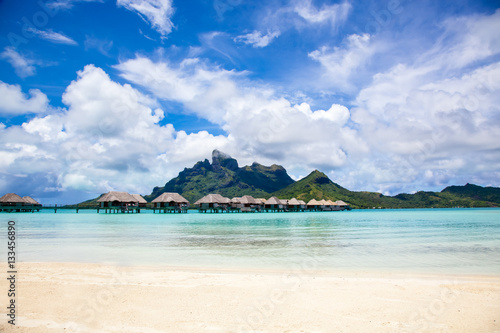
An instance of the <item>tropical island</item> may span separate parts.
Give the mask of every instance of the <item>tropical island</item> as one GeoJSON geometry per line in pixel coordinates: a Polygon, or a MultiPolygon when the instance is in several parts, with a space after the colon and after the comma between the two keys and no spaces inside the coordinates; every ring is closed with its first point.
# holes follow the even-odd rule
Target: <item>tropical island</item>
{"type": "MultiPolygon", "coordinates": [[[[500,188],[492,187],[486,187],[470,184],[462,186],[448,186],[439,192],[419,191],[413,194],[404,193],[393,196],[387,196],[377,192],[359,191],[351,191],[334,182],[323,172],[315,170],[302,179],[295,181],[290,177],[284,167],[274,164],[270,166],[265,166],[255,162],[251,165],[240,167],[236,159],[218,150],[213,150],[211,163],[208,159],[197,162],[193,167],[184,169],[174,178],[170,180],[163,186],[154,187],[151,193],[143,196],[150,207],[154,200],[165,193],[177,193],[192,204],[207,195],[212,193],[231,198],[240,197],[247,195],[256,198],[265,198],[276,197],[282,199],[288,199],[295,198],[306,203],[313,199],[320,200],[342,201],[349,204],[351,209],[365,209],[382,208],[386,209],[409,208],[500,207],[500,188]]],[[[99,197],[80,203],[79,207],[97,207],[99,197]]]]}

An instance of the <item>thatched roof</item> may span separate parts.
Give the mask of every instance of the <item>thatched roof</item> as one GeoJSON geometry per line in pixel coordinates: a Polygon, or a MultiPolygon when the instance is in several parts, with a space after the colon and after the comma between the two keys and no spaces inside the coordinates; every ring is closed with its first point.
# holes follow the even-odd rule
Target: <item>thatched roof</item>
{"type": "Polygon", "coordinates": [[[231,200],[222,196],[219,194],[209,194],[195,202],[195,205],[197,205],[205,203],[214,203],[225,204],[230,203],[231,200]]]}
{"type": "Polygon", "coordinates": [[[139,203],[143,203],[144,204],[148,202],[139,194],[131,194],[133,197],[137,199],[139,203]]]}
{"type": "Polygon", "coordinates": [[[302,200],[298,200],[298,201],[300,204],[301,205],[306,205],[305,201],[302,200]]]}
{"type": "Polygon", "coordinates": [[[295,198],[293,198],[289,200],[288,203],[290,205],[296,206],[300,205],[300,202],[295,198]]]}
{"type": "Polygon", "coordinates": [[[244,196],[240,198],[240,203],[245,204],[260,204],[260,202],[256,200],[256,199],[251,196],[247,195],[244,195],[244,196]]]}
{"type": "MultiPolygon", "coordinates": [[[[126,192],[123,192],[111,191],[101,196],[97,201],[98,202],[111,202],[115,201],[122,202],[134,202],[138,203],[139,199],[132,195],[126,192]]],[[[140,198],[145,201],[142,197],[140,198]]]]}
{"type": "Polygon", "coordinates": [[[341,200],[339,200],[335,202],[336,205],[341,206],[348,206],[348,204],[341,200]]]}
{"type": "Polygon", "coordinates": [[[321,205],[320,202],[319,202],[315,199],[311,199],[307,204],[307,206],[314,206],[321,205]]]}
{"type": "Polygon", "coordinates": [[[26,202],[30,204],[39,205],[39,203],[35,200],[32,198],[28,196],[25,196],[21,198],[26,202]]]}
{"type": "Polygon", "coordinates": [[[281,204],[286,206],[287,204],[288,206],[288,200],[286,199],[280,199],[281,204]]]}
{"type": "Polygon", "coordinates": [[[14,193],[8,193],[6,194],[0,198],[0,202],[3,203],[27,203],[25,200],[18,195],[14,193]]]}
{"type": "Polygon", "coordinates": [[[336,205],[335,202],[334,202],[331,200],[327,200],[327,204],[330,206],[335,206],[336,205]]]}
{"type": "Polygon", "coordinates": [[[274,196],[270,198],[265,202],[265,205],[280,205],[282,204],[280,199],[278,199],[278,198],[274,196]]]}
{"type": "Polygon", "coordinates": [[[255,199],[261,202],[261,204],[263,204],[267,201],[266,200],[265,198],[257,198],[255,199]]]}
{"type": "Polygon", "coordinates": [[[235,203],[237,204],[241,203],[241,199],[243,198],[240,197],[235,197],[231,199],[231,203],[235,203]]]}
{"type": "Polygon", "coordinates": [[[325,206],[323,205],[328,205],[327,201],[323,199],[319,201],[319,204],[325,206]]]}
{"type": "Polygon", "coordinates": [[[165,192],[167,193],[163,193],[152,201],[154,203],[167,202],[184,203],[189,204],[189,201],[179,194],[177,193],[169,193],[165,192]]]}

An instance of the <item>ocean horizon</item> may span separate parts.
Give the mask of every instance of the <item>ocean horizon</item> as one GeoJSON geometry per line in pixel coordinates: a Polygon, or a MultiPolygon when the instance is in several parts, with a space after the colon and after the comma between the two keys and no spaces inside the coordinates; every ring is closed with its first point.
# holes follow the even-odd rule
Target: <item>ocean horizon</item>
{"type": "MultiPolygon", "coordinates": [[[[77,214],[72,210],[46,211],[35,213],[0,214],[3,222],[16,221],[17,262],[66,262],[126,265],[239,268],[302,268],[322,270],[339,270],[478,275],[500,275],[500,208],[468,208],[464,209],[427,209],[359,210],[339,212],[262,213],[246,214],[201,214],[195,211],[184,214],[155,214],[148,212],[137,214],[98,214],[93,210],[82,210],[77,214]]],[[[0,248],[0,255],[6,258],[6,244],[0,248]]]]}

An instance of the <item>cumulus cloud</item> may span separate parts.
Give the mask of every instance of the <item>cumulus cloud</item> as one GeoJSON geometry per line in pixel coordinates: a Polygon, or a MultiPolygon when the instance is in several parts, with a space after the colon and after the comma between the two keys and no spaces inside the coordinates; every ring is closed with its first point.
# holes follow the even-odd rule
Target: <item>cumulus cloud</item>
{"type": "Polygon", "coordinates": [[[174,26],[171,19],[174,13],[173,5],[171,0],[118,0],[117,5],[137,13],[164,37],[170,34],[174,26]]]}
{"type": "Polygon", "coordinates": [[[209,66],[197,59],[186,60],[176,65],[164,61],[154,62],[144,57],[138,56],[116,66],[124,78],[135,84],[143,86],[156,96],[164,100],[183,103],[186,108],[200,117],[220,125],[228,135],[227,151],[237,157],[244,157],[249,154],[254,159],[262,161],[283,160],[285,152],[287,161],[291,164],[309,161],[318,166],[338,167],[344,164],[348,153],[365,149],[365,143],[356,138],[355,131],[346,126],[351,114],[346,107],[334,104],[329,110],[312,110],[307,103],[293,104],[287,99],[277,96],[274,91],[264,87],[260,87],[246,81],[245,74],[209,66]]]}
{"type": "MultiPolygon", "coordinates": [[[[444,32],[446,42],[440,40],[412,63],[398,64],[386,71],[375,75],[372,82],[358,93],[351,111],[353,121],[360,125],[359,134],[370,144],[375,161],[385,154],[385,163],[372,163],[369,172],[379,175],[385,174],[386,190],[390,191],[399,186],[401,180],[410,185],[425,179],[432,186],[454,182],[470,182],[473,174],[479,183],[486,183],[493,178],[498,179],[500,140],[500,98],[497,93],[500,89],[500,62],[493,60],[492,56],[500,54],[497,38],[483,27],[500,14],[497,12],[490,16],[462,18],[456,20],[471,29],[449,29],[444,32]],[[391,172],[384,172],[386,166],[391,172]]],[[[444,22],[445,26],[456,26],[449,22],[444,22]]],[[[358,174],[356,179],[368,178],[358,174]]]]}
{"type": "Polygon", "coordinates": [[[242,42],[246,44],[251,45],[256,48],[260,48],[268,46],[274,38],[276,38],[280,35],[280,31],[269,31],[264,35],[259,31],[254,31],[244,35],[237,36],[234,40],[237,42],[242,42]]]}
{"type": "Polygon", "coordinates": [[[36,73],[36,69],[34,65],[36,63],[32,60],[27,58],[19,53],[12,47],[5,47],[4,51],[0,55],[1,58],[9,62],[14,68],[16,73],[19,77],[24,78],[35,75],[36,73]]]}
{"type": "Polygon", "coordinates": [[[47,96],[37,89],[32,89],[29,91],[30,97],[23,93],[19,85],[11,85],[0,81],[0,96],[3,96],[0,100],[0,114],[7,115],[17,115],[31,113],[42,113],[47,111],[49,101],[48,100],[47,96]]]}
{"type": "Polygon", "coordinates": [[[148,194],[154,186],[163,184],[168,179],[175,176],[183,167],[209,155],[213,147],[223,147],[228,139],[222,136],[215,136],[205,132],[187,134],[183,131],[177,132],[171,124],[160,125],[160,121],[165,117],[163,112],[158,106],[156,100],[141,93],[127,84],[122,85],[114,81],[101,69],[89,64],[83,70],[78,72],[78,77],[67,88],[62,97],[67,110],[41,117],[36,117],[20,126],[0,127],[0,184],[9,185],[13,176],[36,180],[40,187],[31,190],[40,196],[77,190],[85,191],[94,195],[113,189],[148,194]],[[46,175],[40,179],[40,173],[46,175]],[[186,147],[191,147],[186,154],[186,147]]]}

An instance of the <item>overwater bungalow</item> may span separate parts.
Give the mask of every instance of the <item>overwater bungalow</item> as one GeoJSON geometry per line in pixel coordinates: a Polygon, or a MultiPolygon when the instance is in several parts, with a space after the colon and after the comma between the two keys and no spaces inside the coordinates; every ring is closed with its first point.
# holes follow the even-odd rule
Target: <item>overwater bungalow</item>
{"type": "Polygon", "coordinates": [[[307,209],[307,205],[305,201],[301,200],[298,200],[298,201],[300,205],[300,209],[303,211],[305,211],[307,209]]]}
{"type": "Polygon", "coordinates": [[[147,202],[141,195],[137,194],[131,194],[132,196],[138,200],[138,204],[139,208],[145,208],[147,204],[147,202]]]}
{"type": "Polygon", "coordinates": [[[261,201],[256,199],[251,196],[247,195],[244,195],[244,196],[240,198],[240,204],[242,205],[241,210],[243,212],[251,212],[260,211],[261,201]]]}
{"type": "Polygon", "coordinates": [[[274,196],[265,201],[264,208],[267,211],[283,211],[284,209],[284,207],[281,201],[281,200],[274,196]]]}
{"type": "Polygon", "coordinates": [[[187,212],[188,207],[190,202],[178,193],[163,193],[152,201],[153,205],[153,210],[158,209],[159,212],[163,211],[164,212],[172,212],[177,213],[187,212]]]}
{"type": "Polygon", "coordinates": [[[321,210],[321,204],[315,199],[311,199],[307,204],[307,209],[312,211],[316,211],[321,210]]]}
{"type": "Polygon", "coordinates": [[[242,205],[240,201],[241,201],[241,197],[235,197],[230,200],[229,208],[228,206],[228,208],[230,212],[240,212],[241,210],[242,205]]]}
{"type": "Polygon", "coordinates": [[[286,211],[288,211],[288,200],[286,199],[280,199],[281,205],[283,206],[283,210],[286,211]]]}
{"type": "Polygon", "coordinates": [[[291,211],[303,211],[305,208],[305,201],[303,205],[302,205],[300,201],[295,198],[293,198],[288,201],[288,210],[291,211]]]}
{"type": "Polygon", "coordinates": [[[259,201],[259,205],[263,207],[265,203],[267,200],[268,199],[262,198],[256,198],[257,201],[259,201]]]}
{"type": "Polygon", "coordinates": [[[231,201],[229,198],[224,197],[219,194],[209,194],[204,197],[198,200],[194,203],[198,208],[200,212],[208,212],[206,211],[215,212],[221,212],[228,211],[231,201]]]}
{"type": "Polygon", "coordinates": [[[326,210],[331,211],[333,211],[338,210],[336,204],[331,200],[327,200],[326,203],[327,203],[326,208],[326,210]]]}
{"type": "Polygon", "coordinates": [[[318,201],[320,205],[319,209],[322,211],[332,210],[330,208],[330,207],[325,199],[320,199],[322,200],[318,201]]]}
{"type": "Polygon", "coordinates": [[[29,196],[25,196],[21,198],[27,202],[27,203],[32,205],[36,207],[40,207],[43,206],[31,197],[29,196]]]}
{"type": "Polygon", "coordinates": [[[140,208],[145,207],[146,200],[142,196],[138,195],[134,195],[124,192],[111,191],[105,194],[104,194],[96,201],[100,203],[98,210],[99,213],[99,209],[105,209],[105,213],[112,212],[120,212],[124,213],[135,212],[140,213],[140,208]]]}
{"type": "Polygon", "coordinates": [[[350,208],[349,204],[348,204],[341,200],[337,200],[335,203],[339,208],[339,210],[350,210],[350,208]]]}
{"type": "Polygon", "coordinates": [[[39,211],[41,207],[41,205],[30,197],[26,197],[30,200],[26,200],[15,193],[7,193],[0,198],[0,211],[9,212],[32,212],[36,210],[39,211]]]}

